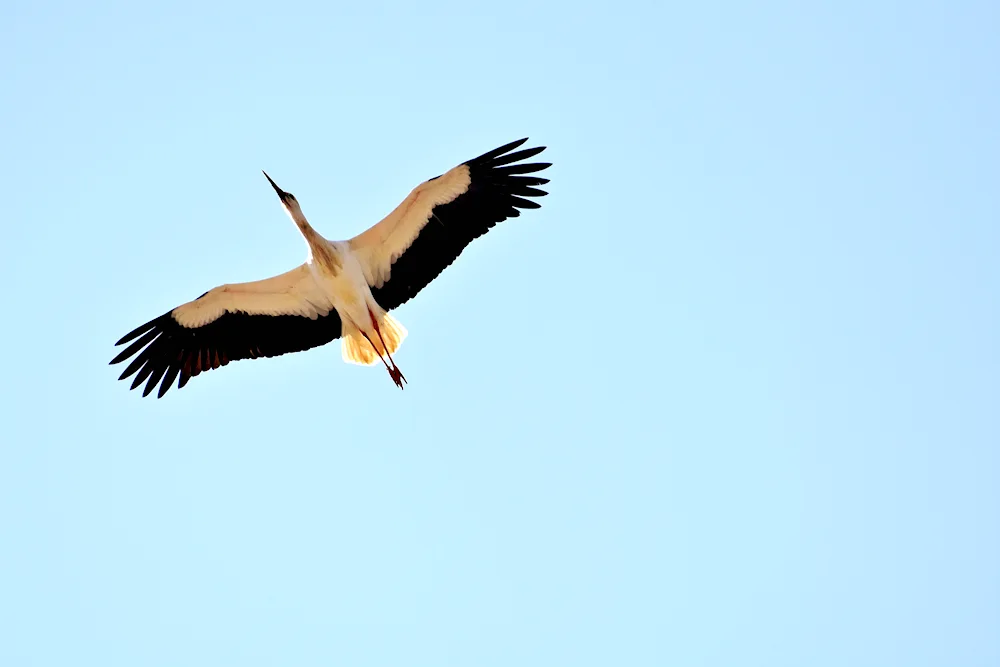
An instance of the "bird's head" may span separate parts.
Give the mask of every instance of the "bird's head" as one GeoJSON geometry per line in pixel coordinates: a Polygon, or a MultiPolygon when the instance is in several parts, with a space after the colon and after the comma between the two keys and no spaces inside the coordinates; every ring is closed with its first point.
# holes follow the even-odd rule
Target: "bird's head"
{"type": "Polygon", "coordinates": [[[270,177],[266,172],[262,172],[265,176],[278,195],[282,203],[291,214],[294,211],[300,212],[301,210],[295,197],[291,193],[283,191],[270,177]]]}

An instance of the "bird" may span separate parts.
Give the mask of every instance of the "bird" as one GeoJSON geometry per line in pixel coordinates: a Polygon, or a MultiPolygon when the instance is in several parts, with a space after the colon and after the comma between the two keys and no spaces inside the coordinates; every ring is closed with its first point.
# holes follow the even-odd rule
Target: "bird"
{"type": "Polygon", "coordinates": [[[110,361],[111,366],[132,359],[118,379],[132,378],[131,391],[144,384],[142,397],[148,396],[159,386],[156,396],[161,399],[174,384],[183,389],[191,378],[238,360],[273,357],[315,348],[341,338],[344,362],[368,366],[381,360],[395,385],[402,390],[407,380],[392,359],[407,335],[407,329],[389,313],[414,297],[451,265],[469,244],[506,219],[520,216],[521,210],[541,208],[535,199],[549,193],[539,188],[550,180],[534,175],[552,165],[547,162],[524,162],[542,152],[547,147],[521,148],[527,137],[490,150],[418,185],[393,211],[368,229],[346,241],[329,241],[312,228],[295,196],[281,189],[266,172],[262,172],[308,245],[306,262],[280,275],[253,282],[223,284],[135,328],[116,342],[115,347],[129,344],[110,361]]]}

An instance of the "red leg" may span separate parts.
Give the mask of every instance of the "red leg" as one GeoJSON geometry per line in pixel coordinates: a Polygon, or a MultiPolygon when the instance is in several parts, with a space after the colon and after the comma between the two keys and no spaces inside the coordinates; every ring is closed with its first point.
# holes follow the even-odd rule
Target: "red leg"
{"type": "Polygon", "coordinates": [[[407,382],[405,377],[398,368],[391,356],[383,338],[376,317],[369,307],[369,314],[374,328],[382,344],[387,356],[393,367],[389,372],[396,384],[402,388],[400,381],[407,382]]]}
{"type": "Polygon", "coordinates": [[[361,331],[362,334],[375,350],[381,360],[382,360],[395,384],[401,389],[403,389],[403,383],[401,380],[405,381],[405,379],[393,363],[393,367],[390,367],[389,365],[378,351],[378,347],[374,344],[370,337],[363,331],[361,331]]]}

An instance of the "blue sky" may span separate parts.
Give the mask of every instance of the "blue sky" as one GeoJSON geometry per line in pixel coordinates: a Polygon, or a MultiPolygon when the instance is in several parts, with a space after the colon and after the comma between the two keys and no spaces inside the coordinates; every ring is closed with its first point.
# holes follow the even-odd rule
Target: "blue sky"
{"type": "Polygon", "coordinates": [[[0,384],[0,663],[7,665],[831,665],[995,665],[1000,663],[1000,306],[1000,85],[996,2],[458,3],[385,3],[5,3],[0,11],[0,174],[6,206],[0,267],[4,288],[5,381],[0,384]],[[107,363],[121,334],[218,284],[268,277],[301,263],[306,248],[259,170],[296,195],[322,234],[345,239],[378,220],[423,179],[522,135],[548,147],[550,194],[541,210],[508,222],[473,244],[430,288],[395,313],[411,333],[396,358],[411,384],[399,393],[384,371],[344,365],[338,344],[291,357],[230,365],[156,401],[130,393],[107,363]]]}

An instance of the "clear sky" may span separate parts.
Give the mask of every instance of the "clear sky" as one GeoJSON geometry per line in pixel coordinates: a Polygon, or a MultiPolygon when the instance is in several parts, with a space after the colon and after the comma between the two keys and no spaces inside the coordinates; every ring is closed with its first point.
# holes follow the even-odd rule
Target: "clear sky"
{"type": "Polygon", "coordinates": [[[1000,6],[995,2],[522,2],[351,3],[43,2],[9,0],[0,7],[0,173],[5,207],[2,240],[4,378],[0,396],[0,664],[14,666],[406,665],[411,666],[849,666],[1000,665],[1000,6]],[[542,209],[506,223],[475,243],[421,295],[395,313],[411,333],[396,358],[411,384],[400,393],[382,369],[344,365],[339,343],[298,355],[229,365],[156,402],[116,381],[113,342],[127,331],[218,284],[269,277],[301,263],[306,247],[259,170],[296,195],[319,231],[345,239],[378,220],[422,180],[522,135],[548,147],[550,191],[542,209]]]}

